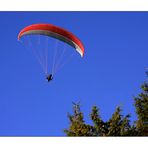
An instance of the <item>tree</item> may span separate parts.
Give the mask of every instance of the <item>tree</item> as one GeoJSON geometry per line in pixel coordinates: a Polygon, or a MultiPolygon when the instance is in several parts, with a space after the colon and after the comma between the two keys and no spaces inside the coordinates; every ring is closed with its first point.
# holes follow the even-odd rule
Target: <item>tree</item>
{"type": "Polygon", "coordinates": [[[143,92],[139,94],[138,97],[135,97],[135,104],[134,104],[136,109],[137,117],[138,115],[138,120],[136,122],[136,126],[138,134],[138,136],[148,136],[148,84],[146,81],[141,87],[143,91],[141,91],[143,92]]]}
{"type": "Polygon", "coordinates": [[[100,116],[99,109],[98,110],[97,106],[94,106],[92,109],[92,114],[91,112],[90,117],[93,122],[93,136],[106,136],[107,131],[108,133],[107,129],[108,125],[104,122],[103,121],[100,116]]]}
{"type": "Polygon", "coordinates": [[[80,109],[80,105],[78,104],[74,104],[73,109],[73,115],[72,115],[68,113],[68,117],[70,121],[70,127],[63,132],[65,132],[67,136],[148,136],[148,82],[146,82],[140,87],[142,88],[142,92],[136,97],[134,99],[135,102],[134,105],[136,109],[137,117],[138,119],[131,126],[130,123],[130,114],[125,115],[124,117],[121,113],[122,111],[120,106],[118,106],[113,114],[109,120],[105,122],[101,119],[99,108],[96,107],[98,106],[93,106],[90,116],[90,118],[93,122],[93,124],[91,125],[85,123],[83,114],[80,109]]]}
{"type": "Polygon", "coordinates": [[[93,121],[93,125],[89,125],[85,123],[84,119],[83,114],[80,110],[80,106],[79,104],[75,104],[73,108],[73,115],[68,114],[68,117],[70,121],[70,125],[69,129],[64,130],[67,136],[127,136],[131,134],[132,128],[129,123],[129,115],[126,115],[124,118],[121,114],[121,110],[120,107],[117,107],[116,110],[109,121],[105,122],[102,120],[99,114],[99,110],[95,105],[92,109],[92,113],[90,115],[91,120],[93,121]]]}
{"type": "Polygon", "coordinates": [[[93,133],[92,130],[92,126],[85,124],[85,122],[83,118],[83,114],[80,110],[80,106],[81,105],[77,104],[74,103],[73,107],[73,111],[74,115],[70,115],[68,112],[68,117],[70,121],[70,127],[67,131],[67,129],[63,131],[65,132],[67,136],[93,136],[92,133],[93,133]]]}

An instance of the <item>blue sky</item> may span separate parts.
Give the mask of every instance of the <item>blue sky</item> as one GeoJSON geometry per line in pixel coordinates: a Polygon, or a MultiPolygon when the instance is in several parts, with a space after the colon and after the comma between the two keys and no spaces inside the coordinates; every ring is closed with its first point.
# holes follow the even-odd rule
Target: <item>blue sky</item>
{"type": "Polygon", "coordinates": [[[89,119],[89,114],[93,105],[97,105],[100,109],[101,115],[104,121],[109,119],[114,111],[116,106],[121,105],[123,109],[123,115],[130,113],[132,114],[131,120],[134,121],[136,117],[135,111],[133,105],[133,97],[137,95],[140,91],[140,85],[146,80],[145,69],[148,65],[147,57],[148,53],[148,13],[146,12],[0,12],[0,30],[1,34],[0,51],[0,65],[1,69],[0,76],[0,136],[64,136],[63,129],[68,128],[69,122],[67,116],[67,112],[72,113],[72,102],[80,102],[82,111],[84,112],[85,119],[87,123],[92,123],[89,119]],[[50,84],[45,80],[45,76],[39,64],[33,55],[29,53],[17,39],[17,35],[22,28],[33,23],[50,23],[65,28],[73,33],[81,39],[85,47],[85,53],[84,58],[80,58],[79,54],[75,54],[72,60],[65,65],[54,78],[54,79],[50,84]]]}

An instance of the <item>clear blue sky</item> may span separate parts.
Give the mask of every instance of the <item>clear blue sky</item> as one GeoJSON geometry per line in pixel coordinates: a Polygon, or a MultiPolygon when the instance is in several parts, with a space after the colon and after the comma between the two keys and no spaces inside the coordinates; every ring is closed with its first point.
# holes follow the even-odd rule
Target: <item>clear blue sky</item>
{"type": "Polygon", "coordinates": [[[67,112],[72,112],[72,102],[81,102],[81,108],[84,113],[85,119],[87,123],[91,123],[89,119],[89,114],[93,105],[97,105],[100,109],[102,118],[106,121],[111,116],[114,111],[116,106],[121,105],[123,109],[123,114],[131,113],[131,120],[134,121],[136,117],[133,105],[133,97],[137,95],[140,91],[140,85],[146,80],[145,69],[148,65],[147,57],[148,53],[148,12],[0,12],[0,31],[1,35],[0,46],[0,65],[1,69],[0,74],[0,136],[64,136],[63,129],[67,128],[69,124],[67,116],[67,112]],[[51,23],[64,28],[72,32],[81,39],[85,46],[85,55],[82,60],[78,55],[74,56],[73,60],[66,65],[57,75],[51,83],[46,82],[45,77],[41,70],[41,68],[35,59],[17,40],[18,32],[24,27],[34,23],[51,23]]]}

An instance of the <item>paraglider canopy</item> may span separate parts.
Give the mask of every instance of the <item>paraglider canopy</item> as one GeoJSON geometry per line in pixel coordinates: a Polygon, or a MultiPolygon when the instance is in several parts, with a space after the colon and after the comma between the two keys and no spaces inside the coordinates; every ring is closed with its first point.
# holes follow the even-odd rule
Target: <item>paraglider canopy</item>
{"type": "Polygon", "coordinates": [[[67,43],[68,44],[76,49],[76,50],[83,58],[84,52],[84,47],[82,43],[75,35],[68,31],[62,28],[55,26],[51,24],[35,24],[28,26],[21,30],[18,36],[18,40],[20,40],[21,37],[25,35],[37,34],[49,36],[57,39],[67,43]]]}

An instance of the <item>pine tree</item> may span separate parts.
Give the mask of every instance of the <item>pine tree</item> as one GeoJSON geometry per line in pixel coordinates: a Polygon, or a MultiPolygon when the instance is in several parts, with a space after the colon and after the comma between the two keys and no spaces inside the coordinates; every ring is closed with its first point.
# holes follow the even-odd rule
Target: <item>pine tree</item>
{"type": "Polygon", "coordinates": [[[103,121],[100,116],[99,112],[99,108],[96,107],[98,106],[94,106],[92,109],[92,113],[90,115],[91,119],[93,122],[93,128],[94,134],[92,135],[97,136],[107,136],[108,130],[108,123],[103,121]]]}
{"type": "Polygon", "coordinates": [[[70,121],[70,128],[63,131],[65,132],[67,136],[123,136],[134,135],[134,128],[131,127],[129,123],[129,115],[127,115],[124,117],[120,114],[121,112],[120,106],[119,108],[118,106],[112,117],[109,121],[105,122],[102,120],[99,114],[99,110],[95,105],[92,109],[92,113],[90,115],[92,122],[93,120],[93,125],[89,125],[85,123],[84,119],[83,114],[80,110],[80,105],[76,104],[75,104],[73,108],[73,115],[68,114],[68,117],[70,121]],[[133,134],[131,134],[131,131],[133,131],[133,134]]]}
{"type": "Polygon", "coordinates": [[[108,132],[107,136],[128,136],[129,134],[129,130],[130,132],[131,127],[129,123],[130,122],[129,118],[130,116],[129,114],[124,117],[123,116],[122,114],[121,116],[121,108],[119,107],[117,107],[116,110],[109,121],[108,122],[108,126],[109,124],[108,128],[109,132],[108,132]]]}
{"type": "Polygon", "coordinates": [[[92,126],[85,124],[85,122],[83,118],[83,114],[80,109],[80,105],[78,104],[74,104],[73,107],[73,111],[74,115],[70,115],[68,112],[68,117],[70,121],[70,128],[63,131],[65,132],[67,136],[93,136],[92,133],[93,133],[92,130],[92,126]]]}
{"type": "Polygon", "coordinates": [[[136,122],[136,127],[138,134],[138,136],[148,136],[148,83],[146,82],[141,86],[142,90],[142,94],[141,92],[138,97],[135,97],[135,102],[136,112],[138,116],[138,120],[136,122]]]}
{"type": "MultiPolygon", "coordinates": [[[[146,82],[140,87],[142,88],[142,92],[136,97],[134,99],[135,102],[134,105],[135,106],[138,119],[131,126],[130,123],[130,114],[125,115],[124,117],[121,113],[121,107],[118,106],[112,116],[108,121],[104,122],[101,117],[100,114],[99,108],[96,107],[98,106],[94,106],[90,115],[90,118],[93,122],[93,124],[91,125],[85,123],[83,114],[80,109],[80,105],[78,104],[74,104],[73,109],[73,115],[69,114],[68,113],[68,117],[70,121],[70,125],[69,129],[64,130],[67,136],[148,136],[148,82],[146,82]]],[[[148,71],[147,74],[148,76],[148,71]]]]}

